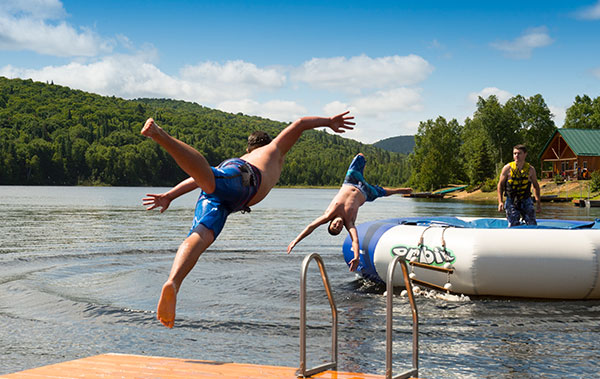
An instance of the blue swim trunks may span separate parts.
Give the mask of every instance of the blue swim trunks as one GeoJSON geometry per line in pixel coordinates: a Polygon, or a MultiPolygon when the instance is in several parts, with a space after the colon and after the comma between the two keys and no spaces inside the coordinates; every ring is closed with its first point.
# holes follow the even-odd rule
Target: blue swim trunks
{"type": "Polygon", "coordinates": [[[376,185],[371,185],[364,179],[363,172],[366,164],[366,160],[364,156],[360,154],[357,154],[351,163],[344,179],[344,184],[351,185],[355,187],[361,191],[365,197],[367,201],[372,201],[379,197],[386,196],[387,194],[385,190],[381,187],[376,185]]]}
{"type": "Polygon", "coordinates": [[[199,225],[203,225],[207,228],[213,231],[215,240],[223,228],[226,220],[229,214],[239,211],[250,211],[247,204],[257,192],[261,182],[261,173],[256,167],[245,161],[238,158],[225,160],[217,167],[211,168],[215,177],[215,189],[213,193],[209,194],[204,191],[202,191],[197,202],[193,223],[188,236],[192,234],[199,225]]]}
{"type": "Polygon", "coordinates": [[[505,210],[508,222],[510,227],[521,225],[521,217],[526,225],[537,225],[536,218],[536,214],[533,200],[530,196],[524,199],[513,199],[507,196],[505,203],[505,210]]]}

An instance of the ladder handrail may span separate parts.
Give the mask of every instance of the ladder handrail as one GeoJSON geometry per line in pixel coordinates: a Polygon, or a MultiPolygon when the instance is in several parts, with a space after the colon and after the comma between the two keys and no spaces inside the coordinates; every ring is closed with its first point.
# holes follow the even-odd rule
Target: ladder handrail
{"type": "Polygon", "coordinates": [[[337,333],[338,329],[337,314],[337,310],[325,268],[323,260],[318,253],[313,253],[306,256],[302,263],[301,279],[300,302],[300,366],[296,373],[299,376],[308,377],[323,371],[337,368],[338,342],[337,333]],[[306,369],[306,285],[307,269],[310,261],[314,259],[317,262],[330,305],[332,314],[332,339],[331,362],[326,363],[310,369],[306,369]]]}
{"type": "Polygon", "coordinates": [[[407,264],[403,257],[396,256],[388,266],[386,286],[387,284],[386,323],[386,379],[403,379],[413,377],[418,377],[418,314],[416,304],[414,298],[411,281],[409,277],[407,264]],[[392,345],[393,341],[392,337],[393,327],[393,275],[398,262],[402,269],[403,278],[411,307],[413,328],[412,369],[396,376],[392,376],[392,345]]]}

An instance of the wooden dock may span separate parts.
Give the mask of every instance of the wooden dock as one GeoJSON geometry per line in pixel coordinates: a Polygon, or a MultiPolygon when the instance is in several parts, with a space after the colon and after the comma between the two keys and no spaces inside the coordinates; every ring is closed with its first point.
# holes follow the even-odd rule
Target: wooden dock
{"type": "MultiPolygon", "coordinates": [[[[259,379],[295,379],[297,368],[248,364],[219,362],[173,358],[116,354],[103,354],[86,358],[41,367],[5,375],[0,375],[1,379],[25,379],[58,378],[64,379],[77,378],[109,378],[138,379],[142,378],[189,379],[202,378],[259,379]]],[[[378,375],[333,371],[325,371],[311,377],[323,379],[380,379],[385,376],[378,375]]]]}
{"type": "Polygon", "coordinates": [[[561,197],[557,195],[543,195],[540,197],[540,201],[543,202],[568,202],[573,200],[573,198],[565,197],[561,197]]]}
{"type": "Polygon", "coordinates": [[[574,205],[578,207],[600,207],[600,200],[594,200],[578,199],[574,199],[573,202],[574,205]]]}

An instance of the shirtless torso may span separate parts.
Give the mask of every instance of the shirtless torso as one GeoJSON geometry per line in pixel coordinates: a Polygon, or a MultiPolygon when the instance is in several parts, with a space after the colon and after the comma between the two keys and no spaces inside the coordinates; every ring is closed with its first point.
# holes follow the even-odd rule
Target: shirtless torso
{"type": "Polygon", "coordinates": [[[331,227],[336,230],[336,235],[344,226],[349,233],[352,240],[352,248],[355,253],[355,259],[351,262],[350,269],[352,272],[358,267],[359,261],[359,243],[355,225],[356,220],[359,208],[365,203],[366,199],[360,190],[351,185],[343,185],[340,189],[329,205],[325,212],[306,227],[288,246],[287,252],[290,253],[296,244],[311,233],[319,226],[331,221],[331,227]]]}
{"type": "Polygon", "coordinates": [[[329,217],[331,219],[338,216],[342,218],[346,227],[354,225],[358,212],[359,208],[364,204],[366,200],[363,194],[356,187],[349,185],[343,185],[331,202],[325,212],[329,217]]]}
{"type": "Polygon", "coordinates": [[[261,171],[261,184],[253,198],[249,201],[248,206],[255,205],[265,198],[278,181],[280,176],[284,160],[284,154],[282,154],[275,144],[270,144],[256,149],[240,157],[241,158],[254,166],[261,171]]]}
{"type": "Polygon", "coordinates": [[[352,250],[354,253],[354,258],[349,262],[350,270],[355,271],[358,267],[360,260],[360,248],[358,235],[355,224],[359,208],[367,201],[372,201],[381,196],[388,196],[393,194],[408,193],[412,191],[410,188],[387,188],[371,185],[364,179],[363,172],[366,161],[363,153],[358,153],[354,158],[351,163],[344,179],[344,183],[323,214],[312,222],[293,240],[290,243],[287,250],[289,254],[299,242],[310,234],[319,226],[329,222],[328,230],[330,234],[335,235],[339,234],[343,228],[346,228],[352,241],[352,250]]]}

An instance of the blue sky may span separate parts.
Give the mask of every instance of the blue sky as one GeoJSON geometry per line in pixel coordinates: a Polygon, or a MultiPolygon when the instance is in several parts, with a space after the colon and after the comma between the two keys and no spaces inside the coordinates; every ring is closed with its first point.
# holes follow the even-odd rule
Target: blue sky
{"type": "Polygon", "coordinates": [[[0,5],[0,76],[46,81],[104,95],[127,98],[152,97],[186,100],[233,113],[241,112],[287,122],[304,115],[330,115],[349,109],[356,117],[357,127],[344,136],[368,143],[392,136],[416,134],[419,122],[441,116],[463,122],[466,117],[472,116],[478,96],[497,95],[502,102],[518,94],[528,97],[541,93],[554,115],[557,126],[562,127],[566,110],[578,95],[600,96],[600,1],[329,1],[165,1],[1,0],[0,5]]]}

